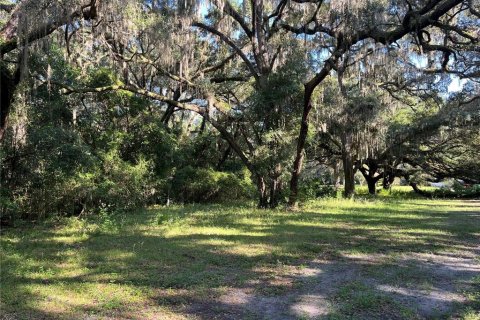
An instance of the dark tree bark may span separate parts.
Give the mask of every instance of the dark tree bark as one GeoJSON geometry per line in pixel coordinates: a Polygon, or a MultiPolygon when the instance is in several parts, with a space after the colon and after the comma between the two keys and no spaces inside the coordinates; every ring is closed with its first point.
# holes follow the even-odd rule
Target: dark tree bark
{"type": "Polygon", "coordinates": [[[272,209],[278,207],[280,200],[279,196],[281,189],[281,184],[279,178],[269,179],[268,183],[264,177],[260,177],[257,181],[257,188],[259,196],[258,208],[265,209],[270,208],[272,209]]]}
{"type": "Polygon", "coordinates": [[[368,178],[367,183],[369,194],[374,195],[376,195],[376,182],[378,182],[374,179],[369,179],[368,178]]]}
{"type": "Polygon", "coordinates": [[[271,181],[270,192],[269,207],[271,208],[275,208],[278,206],[279,198],[278,200],[279,183],[278,178],[276,179],[274,179],[271,181]]]}
{"type": "Polygon", "coordinates": [[[349,198],[353,197],[355,192],[355,181],[354,179],[356,168],[352,153],[352,144],[351,137],[348,133],[344,132],[341,136],[341,154],[343,166],[344,174],[344,197],[349,198]]]}
{"type": "Polygon", "coordinates": [[[227,147],[227,148],[220,159],[216,166],[217,171],[218,170],[221,170],[222,167],[230,155],[232,150],[230,146],[227,147]]]}
{"type": "Polygon", "coordinates": [[[289,207],[294,208],[298,206],[298,183],[303,167],[304,154],[306,141],[308,135],[309,125],[309,117],[312,107],[312,103],[311,99],[317,85],[323,81],[330,73],[334,63],[332,62],[326,63],[321,72],[309,82],[305,84],[304,95],[304,103],[302,117],[297,145],[296,153],[290,182],[290,193],[288,203],[289,207]]]}
{"type": "Polygon", "coordinates": [[[383,189],[388,190],[390,189],[396,177],[394,172],[384,172],[382,184],[383,189]]]}
{"type": "Polygon", "coordinates": [[[344,151],[343,153],[342,151],[342,158],[344,173],[344,197],[346,198],[352,198],[355,192],[355,183],[354,179],[355,171],[353,161],[351,156],[348,152],[344,151]]]}
{"type": "Polygon", "coordinates": [[[8,121],[8,118],[13,100],[13,95],[16,87],[20,81],[20,69],[18,68],[14,75],[11,75],[9,71],[4,68],[0,65],[0,142],[3,141],[4,136],[8,121]]]}
{"type": "Polygon", "coordinates": [[[173,105],[168,104],[167,109],[163,115],[160,121],[165,125],[169,125],[168,124],[174,112],[175,108],[173,105]]]}
{"type": "Polygon", "coordinates": [[[378,181],[384,177],[384,174],[378,172],[379,168],[379,166],[375,159],[367,159],[365,163],[360,163],[359,165],[359,169],[366,181],[368,186],[369,194],[374,195],[376,194],[376,185],[378,181]],[[364,167],[364,165],[368,165],[368,169],[364,167]]]}

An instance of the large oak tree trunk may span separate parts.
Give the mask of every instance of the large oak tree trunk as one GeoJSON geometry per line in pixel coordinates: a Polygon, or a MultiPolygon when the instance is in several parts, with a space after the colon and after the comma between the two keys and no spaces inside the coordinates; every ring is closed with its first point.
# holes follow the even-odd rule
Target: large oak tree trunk
{"type": "Polygon", "coordinates": [[[6,129],[7,128],[8,118],[13,101],[14,92],[20,81],[20,71],[18,68],[13,76],[5,69],[0,66],[0,142],[4,141],[3,140],[6,129]]]}
{"type": "Polygon", "coordinates": [[[352,157],[348,152],[344,151],[343,153],[342,151],[342,158],[344,173],[344,197],[346,198],[350,198],[354,195],[355,191],[355,183],[354,178],[355,172],[352,157]]]}

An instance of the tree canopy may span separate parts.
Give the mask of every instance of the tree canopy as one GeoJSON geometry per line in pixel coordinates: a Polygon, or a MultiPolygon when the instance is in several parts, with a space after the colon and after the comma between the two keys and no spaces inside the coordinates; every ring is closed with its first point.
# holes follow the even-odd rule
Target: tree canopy
{"type": "Polygon", "coordinates": [[[175,201],[208,201],[221,198],[257,196],[259,207],[275,207],[286,201],[291,208],[297,205],[301,191],[299,186],[312,176],[302,177],[304,162],[330,170],[341,164],[346,197],[354,194],[356,171],[360,172],[374,195],[376,183],[381,180],[387,189],[397,176],[411,180],[419,171],[431,181],[451,178],[478,184],[479,163],[475,156],[479,152],[480,4],[473,0],[285,0],[215,1],[116,0],[4,1],[0,1],[0,77],[1,83],[0,140],[2,144],[2,212],[30,212],[56,202],[59,211],[77,212],[100,206],[134,207],[142,204],[175,201]]]}

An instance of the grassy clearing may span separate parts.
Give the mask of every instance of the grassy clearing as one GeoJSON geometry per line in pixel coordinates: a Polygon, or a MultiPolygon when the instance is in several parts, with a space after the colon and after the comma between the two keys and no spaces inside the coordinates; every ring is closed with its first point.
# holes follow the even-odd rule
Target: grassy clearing
{"type": "MultiPolygon", "coordinates": [[[[27,225],[1,231],[1,312],[20,319],[55,318],[66,319],[92,317],[96,318],[155,319],[210,318],[201,314],[219,315],[230,306],[211,303],[233,288],[250,288],[254,294],[261,296],[284,296],[311,286],[315,278],[295,277],[291,275],[305,273],[312,261],[343,261],[355,268],[359,265],[352,257],[382,256],[380,260],[360,266],[361,279],[371,279],[384,284],[434,290],[436,277],[411,260],[402,260],[405,254],[474,255],[480,239],[480,216],[478,204],[470,202],[379,197],[375,199],[351,200],[328,199],[309,203],[299,213],[280,210],[259,211],[251,206],[198,205],[157,208],[123,215],[92,217],[87,219],[67,218],[34,226],[27,225]]],[[[413,318],[419,314],[415,306],[399,302],[365,281],[357,280],[345,283],[328,294],[327,299],[334,307],[327,317],[334,318],[380,318],[387,313],[400,318],[413,318]]],[[[466,319],[475,319],[479,308],[478,275],[464,292],[469,301],[460,303],[453,313],[466,319]]],[[[251,319],[259,318],[258,313],[252,312],[251,319]]],[[[245,312],[241,318],[248,318],[245,312]]]]}

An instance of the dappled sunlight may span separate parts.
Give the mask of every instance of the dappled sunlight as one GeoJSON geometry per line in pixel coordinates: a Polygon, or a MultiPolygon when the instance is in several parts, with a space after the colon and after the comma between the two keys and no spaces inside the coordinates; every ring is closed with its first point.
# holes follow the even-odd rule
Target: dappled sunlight
{"type": "Polygon", "coordinates": [[[227,236],[231,235],[253,237],[264,237],[272,234],[261,232],[245,232],[244,230],[233,228],[204,227],[190,227],[187,231],[180,228],[176,228],[169,231],[165,232],[164,236],[167,238],[173,238],[179,236],[184,236],[185,234],[194,235],[203,235],[215,237],[216,236],[227,236]]]}
{"type": "Polygon", "coordinates": [[[241,256],[250,257],[263,256],[267,255],[275,250],[275,247],[263,244],[250,244],[246,245],[238,245],[223,249],[220,251],[229,254],[237,255],[241,256]]]}
{"type": "Polygon", "coordinates": [[[302,295],[298,297],[296,302],[291,306],[291,313],[296,316],[299,317],[317,318],[321,316],[325,316],[329,314],[331,310],[330,302],[328,301],[326,296],[317,294],[315,295],[309,294],[311,295],[302,295]]]}
{"type": "Polygon", "coordinates": [[[418,307],[420,313],[427,316],[436,316],[441,315],[446,312],[453,303],[464,303],[467,299],[460,293],[454,293],[449,290],[444,290],[436,288],[430,288],[427,290],[418,290],[387,285],[378,285],[376,289],[387,294],[394,294],[396,298],[400,301],[408,299],[416,300],[418,307]]]}
{"type": "MultiPolygon", "coordinates": [[[[387,206],[388,201],[378,201],[384,208],[347,201],[337,208],[331,206],[338,201],[324,200],[315,205],[319,208],[299,212],[269,211],[201,206],[156,209],[112,218],[108,223],[97,228],[90,228],[96,221],[70,219],[68,223],[53,230],[37,227],[30,233],[25,229],[20,236],[12,229],[2,235],[2,285],[6,288],[1,296],[7,312],[45,313],[47,318],[67,318],[84,313],[115,318],[146,319],[162,313],[174,320],[194,316],[208,320],[213,314],[221,314],[224,319],[263,314],[278,319],[344,314],[378,303],[383,309],[408,315],[429,313],[413,302],[418,295],[437,302],[451,295],[459,303],[466,303],[455,283],[480,274],[480,261],[474,262],[478,252],[478,224],[473,223],[477,216],[462,217],[462,211],[424,211],[414,202],[408,203],[409,213],[401,206],[387,206]],[[337,296],[345,285],[344,296],[337,296]],[[410,291],[410,298],[399,298],[410,291]]],[[[445,303],[450,311],[451,302],[445,303]]]]}

